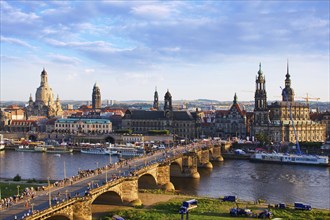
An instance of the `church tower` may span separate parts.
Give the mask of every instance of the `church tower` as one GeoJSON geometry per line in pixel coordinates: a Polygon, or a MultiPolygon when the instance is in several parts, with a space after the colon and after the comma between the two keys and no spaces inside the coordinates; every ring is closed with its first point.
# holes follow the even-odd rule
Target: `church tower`
{"type": "Polygon", "coordinates": [[[159,104],[158,95],[157,88],[156,86],[154,96],[153,109],[158,110],[159,110],[159,104]]]}
{"type": "Polygon", "coordinates": [[[254,118],[255,124],[260,124],[258,125],[264,124],[268,124],[269,120],[269,112],[267,104],[267,95],[265,85],[266,80],[261,69],[261,62],[259,65],[258,77],[257,75],[256,80],[256,84],[255,99],[254,118]]]}
{"type": "Polygon", "coordinates": [[[95,83],[93,88],[92,97],[92,108],[95,109],[100,109],[101,107],[101,95],[99,85],[98,87],[97,83],[95,83]]]}
{"type": "Polygon", "coordinates": [[[289,71],[289,65],[287,61],[287,72],[285,82],[285,87],[282,91],[282,101],[285,101],[294,102],[294,91],[291,87],[291,81],[289,71]]]}
{"type": "Polygon", "coordinates": [[[170,92],[169,91],[168,89],[167,91],[164,98],[164,111],[168,110],[171,111],[172,111],[172,97],[170,92]]]}
{"type": "Polygon", "coordinates": [[[256,82],[255,100],[255,110],[266,110],[267,108],[267,95],[265,85],[265,78],[261,69],[261,62],[259,65],[258,77],[257,75],[256,82]]]}

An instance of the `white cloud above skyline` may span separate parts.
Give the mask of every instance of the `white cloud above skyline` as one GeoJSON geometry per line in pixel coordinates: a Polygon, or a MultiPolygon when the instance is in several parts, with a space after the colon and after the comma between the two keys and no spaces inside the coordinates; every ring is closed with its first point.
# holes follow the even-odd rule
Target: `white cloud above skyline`
{"type": "Polygon", "coordinates": [[[174,99],[194,99],[203,98],[221,100],[232,100],[235,92],[240,100],[254,100],[255,78],[260,61],[267,80],[266,85],[269,100],[275,100],[281,94],[279,88],[284,85],[286,70],[286,60],[289,59],[292,84],[298,98],[308,93],[325,101],[329,101],[329,24],[329,1],[233,1],[71,1],[1,1],[1,100],[28,100],[29,94],[34,94],[39,84],[41,70],[45,67],[49,75],[49,83],[55,93],[65,100],[90,100],[93,84],[97,81],[101,89],[102,99],[129,100],[133,99],[152,100],[156,85],[161,98],[168,88],[174,99]],[[21,80],[22,73],[28,80],[21,80]]]}

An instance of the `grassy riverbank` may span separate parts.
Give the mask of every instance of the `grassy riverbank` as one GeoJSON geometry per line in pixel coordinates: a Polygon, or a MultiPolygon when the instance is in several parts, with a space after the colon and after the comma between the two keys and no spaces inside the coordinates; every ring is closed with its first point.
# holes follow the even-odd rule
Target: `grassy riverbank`
{"type": "Polygon", "coordinates": [[[39,186],[46,185],[45,181],[41,181],[25,180],[18,181],[6,180],[0,180],[1,199],[2,198],[11,197],[9,196],[17,195],[19,189],[20,194],[25,188],[30,187],[35,187],[35,188],[39,186]]]}
{"type": "MultiPolygon", "coordinates": [[[[226,202],[222,202],[218,199],[202,197],[190,197],[177,195],[173,195],[172,198],[165,202],[157,202],[155,204],[148,206],[144,206],[133,208],[128,207],[123,209],[123,207],[111,209],[112,211],[106,216],[101,219],[106,220],[110,220],[113,215],[119,215],[125,219],[144,220],[168,220],[181,219],[181,216],[178,211],[183,201],[194,198],[198,200],[198,207],[189,212],[189,220],[229,220],[238,219],[242,220],[249,219],[253,219],[251,216],[250,218],[244,217],[230,217],[229,212],[230,208],[235,207],[235,203],[226,202]]],[[[273,218],[288,219],[292,219],[326,220],[330,220],[330,210],[313,209],[312,211],[301,211],[295,210],[290,206],[285,209],[279,209],[271,208],[271,212],[273,213],[273,218]]],[[[241,208],[248,208],[254,213],[259,213],[266,209],[268,204],[254,204],[250,202],[244,202],[240,201],[237,205],[241,208]]],[[[156,201],[158,194],[152,194],[156,201]]]]}

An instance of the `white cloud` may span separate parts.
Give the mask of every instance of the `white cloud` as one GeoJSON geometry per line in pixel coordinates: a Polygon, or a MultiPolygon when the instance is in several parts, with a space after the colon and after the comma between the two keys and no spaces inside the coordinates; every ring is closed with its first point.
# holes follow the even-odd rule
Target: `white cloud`
{"type": "Polygon", "coordinates": [[[2,42],[14,44],[25,47],[32,49],[34,49],[36,48],[32,46],[24,41],[14,38],[10,38],[2,36],[0,36],[1,43],[2,42]]]}
{"type": "Polygon", "coordinates": [[[49,54],[48,57],[51,58],[53,62],[57,63],[66,64],[77,65],[81,62],[80,59],[76,58],[77,57],[72,57],[56,54],[49,54]]]}
{"type": "Polygon", "coordinates": [[[157,19],[161,18],[165,18],[170,16],[171,14],[171,8],[169,7],[170,6],[157,4],[158,5],[147,5],[137,6],[133,7],[131,12],[136,15],[149,18],[157,18],[157,19]]]}
{"type": "Polygon", "coordinates": [[[36,22],[40,17],[34,13],[33,12],[29,13],[22,12],[22,10],[15,8],[11,6],[6,2],[5,1],[1,1],[0,4],[2,16],[1,17],[1,22],[12,23],[31,23],[29,24],[36,22]]]}
{"type": "Polygon", "coordinates": [[[88,75],[96,71],[94,70],[96,69],[88,68],[90,69],[86,69],[84,70],[87,75],[88,73],[88,75]]]}
{"type": "Polygon", "coordinates": [[[78,76],[79,75],[75,72],[71,73],[70,72],[67,76],[68,81],[69,80],[73,80],[77,78],[78,76]]]}

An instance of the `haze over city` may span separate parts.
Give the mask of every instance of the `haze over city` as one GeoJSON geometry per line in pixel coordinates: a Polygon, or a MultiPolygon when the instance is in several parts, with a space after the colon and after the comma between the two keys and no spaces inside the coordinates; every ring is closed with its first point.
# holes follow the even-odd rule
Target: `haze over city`
{"type": "Polygon", "coordinates": [[[73,1],[1,1],[1,101],[28,101],[29,95],[33,96],[40,82],[40,73],[44,67],[48,73],[49,83],[55,95],[59,95],[61,100],[90,100],[93,86],[96,81],[100,85],[102,99],[123,100],[152,100],[156,85],[161,98],[169,88],[174,100],[203,98],[219,100],[232,100],[236,91],[239,100],[254,100],[255,81],[260,61],[266,78],[266,87],[269,100],[279,100],[281,93],[280,86],[284,86],[288,58],[292,85],[297,97],[309,96],[320,98],[320,101],[329,101],[329,7],[329,1],[266,1],[168,1],[73,1]]]}

